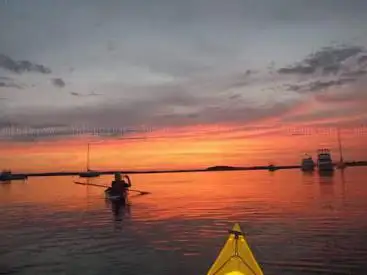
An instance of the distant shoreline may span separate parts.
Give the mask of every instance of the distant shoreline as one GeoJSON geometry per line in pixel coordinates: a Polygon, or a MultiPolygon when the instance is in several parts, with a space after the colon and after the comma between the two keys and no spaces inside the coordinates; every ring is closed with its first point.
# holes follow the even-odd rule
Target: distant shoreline
{"type": "MultiPolygon", "coordinates": [[[[299,165],[291,165],[275,166],[270,165],[266,166],[250,166],[246,167],[226,166],[212,166],[207,168],[199,169],[186,169],[164,170],[144,170],[140,171],[118,170],[100,171],[92,170],[100,175],[111,175],[118,172],[125,174],[152,174],[175,173],[181,173],[204,172],[209,172],[232,171],[242,171],[263,170],[267,170],[271,171],[289,169],[299,169],[302,167],[299,165]]],[[[31,177],[41,177],[64,176],[78,176],[84,172],[46,172],[42,173],[21,173],[13,174],[8,178],[3,179],[1,176],[0,180],[13,180],[26,178],[31,177]]],[[[347,167],[363,166],[367,166],[367,161],[356,161],[354,162],[347,162],[345,163],[347,167]]]]}

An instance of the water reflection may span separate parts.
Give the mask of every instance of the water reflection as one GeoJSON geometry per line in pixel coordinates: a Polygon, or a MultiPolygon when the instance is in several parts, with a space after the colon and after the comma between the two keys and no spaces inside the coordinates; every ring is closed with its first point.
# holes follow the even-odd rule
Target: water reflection
{"type": "Polygon", "coordinates": [[[9,186],[10,183],[11,185],[11,180],[8,180],[0,182],[0,185],[3,186],[9,186]]]}
{"type": "Polygon", "coordinates": [[[334,171],[320,171],[318,172],[319,176],[319,183],[322,184],[333,184],[334,171]]]}
{"type": "Polygon", "coordinates": [[[346,200],[346,185],[345,174],[345,170],[343,169],[341,169],[340,172],[341,191],[341,196],[343,204],[345,204],[346,200]]]}
{"type": "Polygon", "coordinates": [[[27,179],[18,180],[20,179],[13,180],[9,179],[8,180],[0,181],[0,185],[6,184],[5,185],[13,183],[27,183],[27,179]]]}
{"type": "Polygon", "coordinates": [[[315,174],[314,171],[302,171],[301,178],[302,176],[302,183],[306,184],[307,185],[312,185],[314,182],[314,178],[315,174]]]}
{"type": "Polygon", "coordinates": [[[314,174],[314,170],[309,170],[311,171],[304,170],[306,171],[302,171],[302,174],[306,176],[313,176],[314,174]]]}
{"type": "Polygon", "coordinates": [[[319,185],[320,195],[322,199],[320,202],[321,204],[321,208],[326,211],[329,212],[334,212],[335,210],[336,204],[335,200],[334,179],[334,172],[332,171],[319,171],[319,185]]]}
{"type": "MultiPolygon", "coordinates": [[[[0,192],[0,231],[5,237],[2,246],[1,258],[8,264],[9,273],[15,270],[20,274],[70,274],[74,273],[93,274],[146,274],[158,275],[205,274],[226,238],[226,230],[235,222],[240,222],[258,259],[263,265],[265,274],[362,274],[367,252],[364,240],[367,187],[364,183],[366,171],[361,168],[345,171],[345,179],[348,186],[348,195],[342,204],[340,198],[344,175],[337,170],[333,176],[305,173],[296,170],[278,171],[271,176],[265,171],[216,173],[195,173],[167,175],[146,175],[136,176],[136,189],[152,192],[149,196],[130,193],[128,205],[117,205],[105,200],[102,188],[74,184],[72,178],[31,178],[28,185],[17,184],[8,185],[10,192],[0,192]],[[301,180],[307,184],[299,184],[301,180]]],[[[110,179],[102,177],[89,181],[103,185],[110,179]]]]}
{"type": "Polygon", "coordinates": [[[132,206],[131,199],[144,196],[149,194],[145,193],[139,193],[137,194],[129,195],[125,201],[124,200],[120,201],[111,201],[110,199],[106,198],[105,199],[106,206],[110,208],[114,216],[115,220],[120,221],[125,217],[131,217],[131,204],[132,206]]]}
{"type": "Polygon", "coordinates": [[[105,201],[106,206],[111,209],[111,211],[115,220],[118,221],[124,220],[122,219],[125,217],[130,217],[131,215],[131,204],[128,198],[126,201],[111,201],[110,199],[106,198],[105,201]]]}

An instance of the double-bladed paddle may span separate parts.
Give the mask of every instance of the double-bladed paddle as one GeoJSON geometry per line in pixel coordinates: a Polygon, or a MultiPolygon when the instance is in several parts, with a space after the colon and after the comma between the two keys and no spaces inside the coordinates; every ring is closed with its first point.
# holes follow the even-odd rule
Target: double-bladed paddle
{"type": "MultiPolygon", "coordinates": [[[[80,182],[74,181],[75,184],[86,185],[94,186],[96,187],[109,188],[109,186],[97,184],[89,183],[80,182]]],[[[127,189],[128,191],[137,192],[143,195],[144,194],[150,194],[150,192],[143,191],[131,189],[127,189]]]]}

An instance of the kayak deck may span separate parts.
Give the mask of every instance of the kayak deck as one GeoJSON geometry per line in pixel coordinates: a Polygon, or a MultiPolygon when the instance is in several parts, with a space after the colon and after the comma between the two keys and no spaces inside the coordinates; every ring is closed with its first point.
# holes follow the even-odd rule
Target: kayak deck
{"type": "Polygon", "coordinates": [[[126,201],[127,199],[127,194],[114,194],[110,191],[112,190],[108,188],[105,191],[105,195],[107,200],[108,199],[112,201],[126,201]]]}
{"type": "Polygon", "coordinates": [[[259,265],[254,257],[242,231],[238,223],[237,222],[229,232],[229,236],[224,246],[220,252],[217,258],[211,267],[207,274],[208,275],[264,275],[259,265]]]}

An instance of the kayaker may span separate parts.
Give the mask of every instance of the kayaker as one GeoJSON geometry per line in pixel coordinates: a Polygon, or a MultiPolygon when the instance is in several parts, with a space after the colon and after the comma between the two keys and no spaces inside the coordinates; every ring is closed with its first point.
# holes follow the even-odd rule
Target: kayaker
{"type": "Polygon", "coordinates": [[[113,193],[120,194],[125,194],[128,188],[131,187],[131,183],[130,178],[126,175],[125,174],[124,178],[126,177],[128,181],[127,183],[121,176],[121,173],[115,173],[114,176],[114,181],[112,181],[111,186],[111,190],[113,193]]]}

